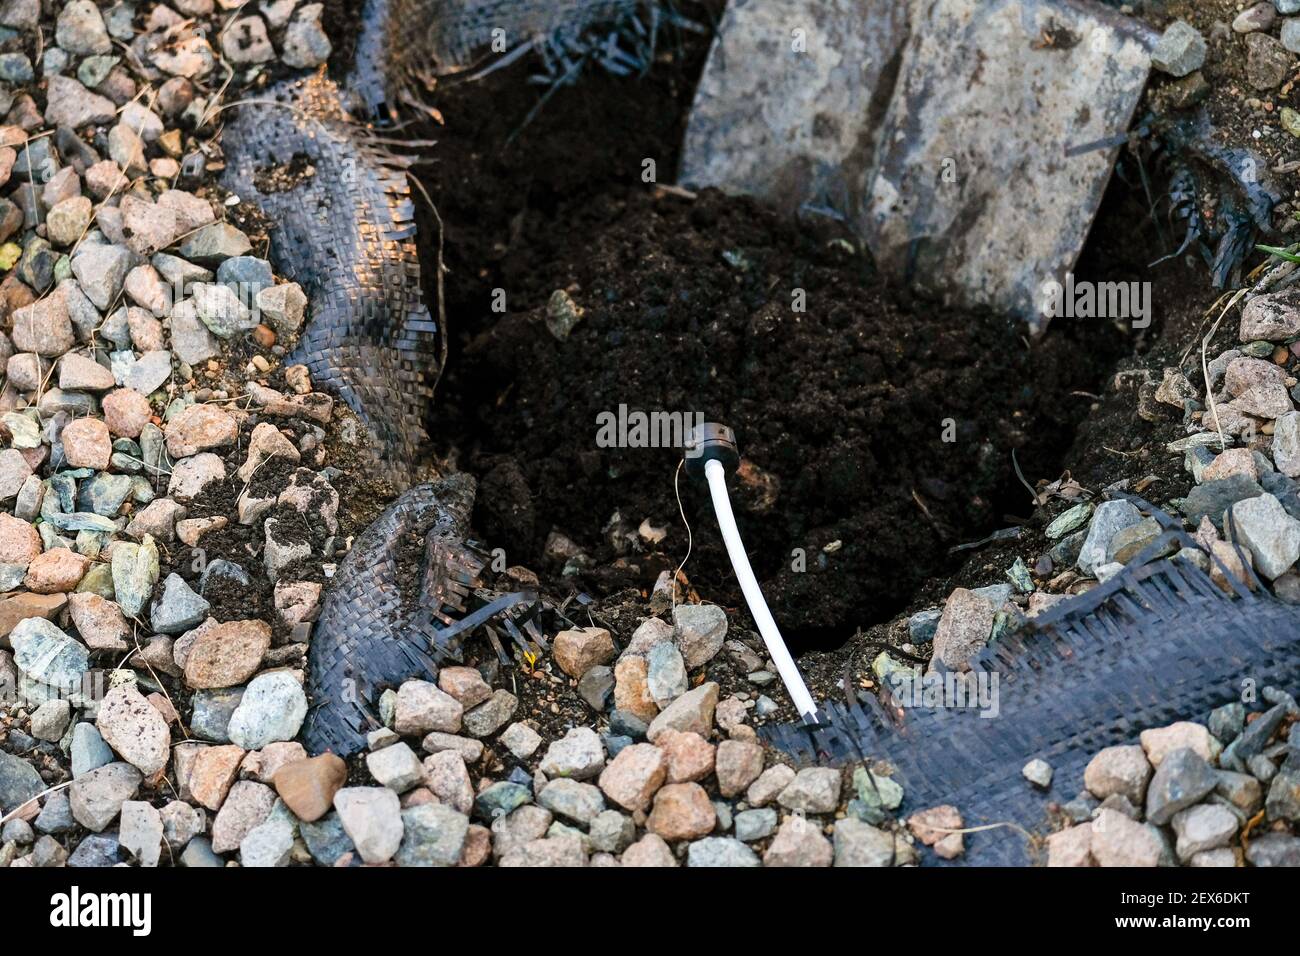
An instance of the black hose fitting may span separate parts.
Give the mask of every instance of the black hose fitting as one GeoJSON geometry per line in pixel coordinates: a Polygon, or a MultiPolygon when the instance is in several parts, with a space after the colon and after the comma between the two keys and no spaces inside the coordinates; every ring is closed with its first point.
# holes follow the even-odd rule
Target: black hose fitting
{"type": "Polygon", "coordinates": [[[684,447],[684,461],[687,474],[693,478],[703,480],[705,476],[705,466],[708,461],[715,460],[719,461],[727,473],[733,473],[737,469],[740,460],[734,433],[729,427],[718,423],[706,422],[694,427],[687,437],[684,447]]]}

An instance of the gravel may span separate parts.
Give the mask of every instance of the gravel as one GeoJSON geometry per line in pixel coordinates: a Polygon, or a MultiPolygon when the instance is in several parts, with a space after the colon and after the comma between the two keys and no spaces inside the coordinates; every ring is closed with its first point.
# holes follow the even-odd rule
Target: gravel
{"type": "Polygon", "coordinates": [[[125,801],[121,808],[118,841],[121,848],[129,852],[142,867],[154,867],[158,865],[162,850],[163,824],[158,810],[149,803],[142,801],[125,801]]]}
{"type": "Polygon", "coordinates": [[[748,843],[763,839],[772,835],[776,830],[778,823],[778,816],[776,811],[770,808],[757,808],[736,813],[733,824],[736,839],[748,843]]]}
{"type": "Polygon", "coordinates": [[[302,68],[312,68],[324,63],[329,57],[332,50],[330,42],[323,29],[320,20],[324,5],[318,3],[301,6],[286,29],[282,57],[287,66],[302,68]]]}
{"type": "Polygon", "coordinates": [[[1135,805],[1143,805],[1153,772],[1144,750],[1139,745],[1108,747],[1095,755],[1085,769],[1084,782],[1089,791],[1101,800],[1115,794],[1123,796],[1135,805]]]}
{"type": "MultiPolygon", "coordinates": [[[[304,288],[275,275],[261,227],[203,171],[196,127],[221,76],[213,44],[245,83],[244,67],[315,69],[331,55],[320,4],[264,4],[234,12],[204,0],[178,0],[175,11],[71,0],[52,9],[13,0],[2,7],[11,36],[0,64],[10,116],[27,148],[1,147],[0,240],[12,257],[0,354],[8,378],[0,466],[0,582],[9,650],[0,651],[0,678],[15,669],[42,697],[1,715],[0,807],[5,813],[62,781],[72,785],[42,797],[39,815],[5,824],[6,862],[30,865],[319,865],[471,866],[490,859],[502,865],[890,866],[965,852],[961,835],[944,833],[961,807],[907,807],[902,786],[877,768],[786,767],[754,732],[789,706],[759,642],[716,603],[677,603],[672,609],[649,600],[633,618],[560,630],[527,674],[481,654],[388,692],[372,750],[353,770],[332,754],[309,759],[295,742],[304,720],[303,659],[313,617],[356,528],[349,499],[357,483],[334,483],[337,450],[356,443],[350,411],[314,389],[309,369],[285,366],[309,312],[304,288]],[[106,675],[103,701],[51,696],[36,684],[79,686],[87,673],[106,675]],[[328,537],[276,533],[318,522],[328,537]],[[247,589],[269,597],[232,612],[247,589]],[[39,26],[46,55],[31,63],[39,26]],[[156,74],[147,98],[134,84],[156,74]]],[[[1140,741],[1098,753],[1084,775],[1088,792],[1066,806],[1073,823],[1047,841],[1054,865],[1233,865],[1242,853],[1242,820],[1264,813],[1243,856],[1253,866],[1299,861],[1300,776],[1284,741],[1290,707],[1234,704],[1141,734],[1140,741]]],[[[1196,486],[1178,505],[1204,540],[1193,555],[1222,554],[1225,510],[1257,571],[1285,596],[1300,547],[1300,417],[1270,346],[1300,336],[1293,294],[1255,296],[1242,310],[1240,347],[1208,359],[1223,416],[1273,436],[1220,451],[1203,415],[1170,420],[1160,440],[1186,459],[1196,486]]],[[[1074,495],[1066,482],[1046,529],[1048,558],[1022,553],[1002,583],[953,590],[941,607],[907,611],[908,650],[958,668],[1019,617],[1124,566],[1152,539],[1156,525],[1126,501],[1074,495]]],[[[1260,4],[1234,21],[1250,84],[1272,90],[1297,23],[1260,4]]],[[[1175,22],[1152,54],[1156,69],[1183,77],[1204,66],[1209,48],[1195,28],[1175,22]]],[[[1156,374],[1164,413],[1205,398],[1195,368],[1156,374]]],[[[1020,786],[1053,787],[1052,766],[1032,758],[1020,786]]]]}
{"type": "Polygon", "coordinates": [[[272,671],[255,676],[248,684],[238,705],[231,714],[228,729],[230,740],[248,750],[258,750],[274,742],[292,740],[298,733],[307,712],[307,698],[300,682],[290,673],[283,671],[272,671]]]}
{"type": "Polygon", "coordinates": [[[470,822],[466,815],[446,806],[434,804],[421,804],[401,810],[402,838],[394,860],[401,866],[455,866],[460,860],[469,831],[470,822]]]}
{"type": "Polygon", "coordinates": [[[470,813],[474,803],[474,791],[469,771],[461,754],[453,749],[430,755],[423,763],[423,780],[425,787],[444,804],[451,806],[463,813],[470,813]]]}
{"type": "Polygon", "coordinates": [[[75,779],[68,789],[71,812],[76,822],[94,832],[104,831],[117,817],[123,804],[135,796],[142,780],[140,772],[127,762],[114,762],[91,771],[75,779]]]}
{"type": "Polygon", "coordinates": [[[1276,497],[1267,493],[1234,503],[1231,508],[1235,534],[1251,552],[1255,569],[1269,580],[1277,578],[1292,566],[1300,556],[1300,522],[1288,514],[1276,497]]]}
{"type": "Polygon", "coordinates": [[[14,661],[19,671],[31,679],[47,685],[62,688],[73,688],[79,686],[83,676],[89,668],[89,654],[85,647],[52,623],[42,618],[30,617],[22,620],[10,631],[9,640],[14,650],[14,661]]]}
{"type": "Polygon", "coordinates": [[[40,776],[28,762],[0,750],[0,806],[6,814],[40,794],[46,788],[40,776]]]}
{"type": "Polygon", "coordinates": [[[653,647],[646,655],[646,685],[656,704],[661,707],[666,707],[688,690],[688,676],[682,653],[671,643],[661,643],[653,647]]]}
{"type": "MultiPolygon", "coordinates": [[[[424,781],[424,769],[419,759],[407,744],[400,741],[367,755],[366,760],[367,769],[376,782],[398,793],[403,793],[424,781]]],[[[458,759],[458,755],[451,754],[458,759]]]]}
{"type": "Polygon", "coordinates": [[[241,841],[239,848],[240,864],[245,867],[281,867],[289,864],[294,844],[295,833],[294,826],[287,820],[270,818],[248,832],[241,841]]]}
{"type": "Polygon", "coordinates": [[[488,737],[502,729],[512,718],[518,708],[518,699],[511,693],[502,689],[496,689],[489,700],[464,715],[464,730],[471,736],[477,738],[488,737]]]}
{"type": "Polygon", "coordinates": [[[1053,775],[1053,769],[1048,763],[1040,758],[1035,758],[1027,763],[1022,770],[1022,774],[1029,782],[1042,789],[1046,789],[1050,787],[1053,775]]]}
{"type": "Polygon", "coordinates": [[[947,600],[933,635],[933,660],[950,669],[961,669],[987,644],[993,625],[996,608],[987,598],[967,589],[959,588],[954,590],[947,600]]]}
{"type": "Polygon", "coordinates": [[[542,742],[541,736],[532,728],[525,724],[516,722],[507,727],[501,734],[499,740],[518,759],[525,759],[532,755],[540,746],[542,742]]]}
{"type": "Polygon", "coordinates": [[[1172,826],[1177,838],[1176,852],[1180,860],[1189,861],[1198,853],[1226,846],[1239,829],[1239,821],[1235,814],[1221,806],[1210,804],[1200,804],[1177,813],[1172,819],[1172,826]]]}
{"type": "Polygon", "coordinates": [[[421,735],[436,731],[453,734],[460,731],[464,709],[460,702],[441,690],[435,685],[424,681],[412,680],[402,684],[398,691],[394,727],[402,735],[421,735]]]}
{"type": "Polygon", "coordinates": [[[94,725],[86,722],[78,722],[74,728],[71,743],[71,765],[74,779],[113,761],[113,752],[94,725]]]}
{"type": "Polygon", "coordinates": [[[170,733],[166,722],[161,713],[132,686],[124,685],[108,691],[100,705],[96,725],[105,743],[116,753],[147,777],[166,767],[170,754],[170,733]]]}
{"type": "Polygon", "coordinates": [[[687,865],[691,867],[757,867],[762,865],[760,859],[748,846],[736,839],[723,837],[710,837],[694,841],[689,844],[687,854],[687,865]]]}
{"type": "Polygon", "coordinates": [[[220,854],[238,849],[244,838],[267,819],[275,805],[275,794],[271,788],[251,780],[240,780],[233,784],[213,821],[211,830],[212,852],[220,854]]]}
{"type": "Polygon", "coordinates": [[[1111,543],[1117,534],[1125,528],[1138,524],[1142,519],[1141,513],[1129,501],[1121,499],[1101,503],[1095,510],[1077,562],[1079,569],[1090,574],[1096,567],[1114,561],[1114,552],[1111,543]]]}
{"type": "Polygon", "coordinates": [[[585,780],[597,776],[605,768],[605,752],[599,736],[588,727],[574,727],[561,739],[554,742],[549,746],[538,768],[549,778],[565,777],[577,780],[585,780]]]}
{"type": "Polygon", "coordinates": [[[210,609],[210,603],[194,592],[186,581],[177,574],[172,573],[165,579],[161,596],[153,602],[150,611],[150,620],[154,630],[166,634],[180,634],[197,626],[205,619],[210,609]]]}
{"type": "Polygon", "coordinates": [[[711,728],[719,693],[719,685],[714,682],[706,682],[682,695],[661,711],[651,722],[646,733],[646,738],[653,743],[663,730],[670,729],[707,734],[711,728]]]}
{"type": "Polygon", "coordinates": [[[688,669],[693,670],[705,665],[716,656],[724,644],[728,628],[727,616],[724,610],[716,605],[704,604],[686,604],[674,607],[672,639],[680,651],[688,669]]]}
{"type": "Polygon", "coordinates": [[[35,827],[39,832],[47,834],[60,834],[73,830],[77,825],[77,820],[73,817],[69,793],[65,791],[56,791],[47,798],[35,822],[35,827]]]}
{"type": "Polygon", "coordinates": [[[1156,69],[1177,77],[1185,76],[1201,68],[1205,63],[1207,51],[1206,41],[1197,30],[1185,21],[1177,19],[1167,27],[1151,53],[1152,64],[1156,69]]]}
{"type": "Polygon", "coordinates": [[[600,813],[604,811],[606,807],[601,791],[593,785],[566,779],[552,780],[542,789],[538,797],[538,804],[557,815],[580,825],[586,826],[600,813]]]}
{"type": "Polygon", "coordinates": [[[837,867],[885,867],[909,862],[914,856],[909,846],[899,837],[866,823],[850,818],[846,818],[836,823],[833,840],[833,865],[837,867]]]}
{"type": "Polygon", "coordinates": [[[404,826],[399,797],[393,791],[382,787],[345,787],[334,796],[334,806],[344,830],[363,860],[371,864],[387,862],[397,851],[402,841],[404,826]]]}
{"type": "Polygon", "coordinates": [[[62,738],[67,729],[71,719],[71,703],[63,699],[52,699],[41,704],[31,715],[31,734],[38,739],[50,742],[57,742],[62,738]]]}
{"type": "Polygon", "coordinates": [[[808,813],[832,813],[840,801],[841,775],[837,768],[809,767],[798,771],[794,778],[779,794],[778,801],[786,809],[808,813]]]}

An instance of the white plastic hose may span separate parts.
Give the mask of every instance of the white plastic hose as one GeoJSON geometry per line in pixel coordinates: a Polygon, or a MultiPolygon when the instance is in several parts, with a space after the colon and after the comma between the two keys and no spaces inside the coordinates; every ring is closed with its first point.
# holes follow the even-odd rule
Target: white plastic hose
{"type": "Polygon", "coordinates": [[[817,722],[817,707],[794,661],[789,652],[766,602],[752,569],[738,531],[725,482],[725,470],[718,460],[710,460],[705,463],[705,472],[719,526],[733,567],[751,614],[765,643],[768,653],[799,713],[809,722],[817,722]]]}

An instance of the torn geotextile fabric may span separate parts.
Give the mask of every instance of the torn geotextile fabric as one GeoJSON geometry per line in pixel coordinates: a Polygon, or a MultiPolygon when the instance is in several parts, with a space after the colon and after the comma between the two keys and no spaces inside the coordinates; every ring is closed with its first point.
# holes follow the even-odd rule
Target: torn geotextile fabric
{"type": "MultiPolygon", "coordinates": [[[[905,794],[899,817],[946,803],[959,809],[964,827],[993,827],[965,835],[966,852],[953,863],[972,865],[1022,865],[1043,859],[1043,840],[1064,822],[1051,806],[1073,800],[1083,789],[1083,771],[1093,756],[1107,746],[1135,743],[1143,730],[1183,720],[1204,721],[1212,709],[1271,686],[1290,691],[1300,683],[1300,610],[1231,579],[1232,594],[1213,583],[1208,574],[1188,561],[1157,558],[1171,546],[1194,546],[1186,532],[1172,527],[1115,577],[1042,613],[1025,632],[1006,636],[971,661],[973,679],[994,692],[993,698],[969,707],[887,706],[873,696],[847,705],[829,701],[818,727],[784,724],[760,729],[764,738],[798,762],[836,765],[880,759],[892,765],[905,794]],[[1054,772],[1049,789],[1039,789],[1022,777],[1023,766],[1035,757],[1048,761],[1054,772]]],[[[1141,509],[1166,517],[1136,498],[1141,509]]],[[[945,863],[929,854],[926,863],[945,863]]]]}
{"type": "Polygon", "coordinates": [[[390,68],[409,75],[450,72],[471,65],[487,51],[502,53],[539,38],[558,36],[575,37],[594,24],[610,20],[643,4],[641,0],[390,0],[388,57],[390,68]]]}

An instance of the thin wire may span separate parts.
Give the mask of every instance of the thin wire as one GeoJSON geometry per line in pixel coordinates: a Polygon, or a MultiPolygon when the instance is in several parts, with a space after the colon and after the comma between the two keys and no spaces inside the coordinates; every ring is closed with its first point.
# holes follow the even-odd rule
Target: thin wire
{"type": "Polygon", "coordinates": [[[684,460],[679,460],[674,476],[674,489],[681,519],[686,528],[688,535],[688,546],[686,554],[674,573],[672,584],[673,610],[675,615],[677,589],[677,579],[691,555],[693,544],[693,536],[691,527],[686,517],[679,487],[680,474],[684,464],[684,460]]]}

